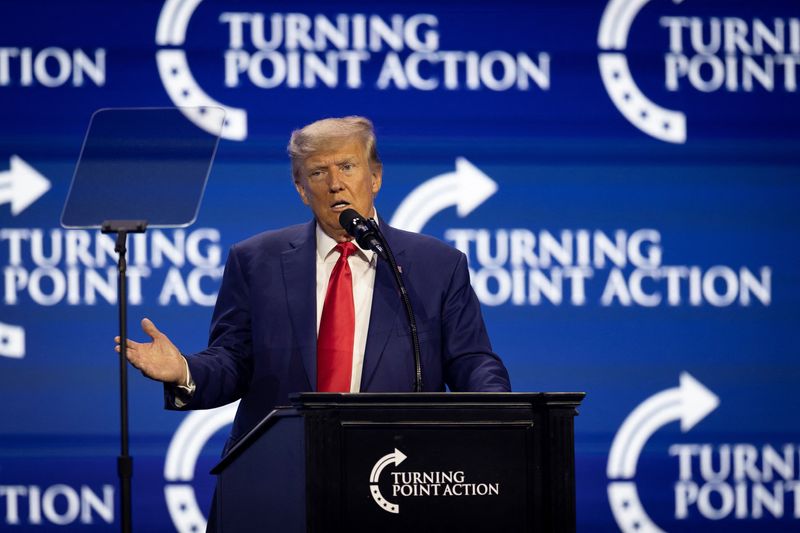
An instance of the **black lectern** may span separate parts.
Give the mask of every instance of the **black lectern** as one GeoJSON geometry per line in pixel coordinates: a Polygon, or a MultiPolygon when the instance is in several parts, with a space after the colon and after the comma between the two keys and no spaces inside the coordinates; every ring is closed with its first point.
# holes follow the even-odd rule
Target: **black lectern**
{"type": "Polygon", "coordinates": [[[443,532],[564,532],[575,531],[574,418],[584,393],[422,393],[352,394],[306,393],[292,397],[292,405],[274,410],[224,457],[211,473],[218,474],[217,514],[221,531],[346,532],[443,532]]]}

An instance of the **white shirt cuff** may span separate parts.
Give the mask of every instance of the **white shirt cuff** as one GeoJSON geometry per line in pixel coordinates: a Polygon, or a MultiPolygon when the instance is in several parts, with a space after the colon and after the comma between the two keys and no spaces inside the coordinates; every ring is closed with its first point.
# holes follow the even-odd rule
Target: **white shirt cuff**
{"type": "Polygon", "coordinates": [[[184,384],[174,386],[176,389],[174,397],[174,403],[175,407],[181,408],[188,404],[193,396],[196,389],[196,385],[192,378],[186,357],[184,356],[183,358],[186,371],[186,380],[184,384]]]}

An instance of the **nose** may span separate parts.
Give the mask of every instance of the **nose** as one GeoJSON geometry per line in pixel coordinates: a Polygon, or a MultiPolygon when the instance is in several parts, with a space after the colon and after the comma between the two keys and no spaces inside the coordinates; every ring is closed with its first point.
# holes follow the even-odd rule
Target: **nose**
{"type": "Polygon", "coordinates": [[[334,167],[328,174],[328,184],[330,192],[336,192],[341,191],[344,187],[342,179],[342,171],[338,167],[334,167]]]}

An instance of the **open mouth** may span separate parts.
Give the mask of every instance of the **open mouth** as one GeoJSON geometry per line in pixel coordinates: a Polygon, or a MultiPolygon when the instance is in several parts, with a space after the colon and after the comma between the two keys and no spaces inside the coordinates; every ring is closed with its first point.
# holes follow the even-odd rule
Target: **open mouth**
{"type": "Polygon", "coordinates": [[[331,204],[331,208],[335,210],[343,210],[349,207],[350,203],[344,200],[339,200],[331,204]]]}

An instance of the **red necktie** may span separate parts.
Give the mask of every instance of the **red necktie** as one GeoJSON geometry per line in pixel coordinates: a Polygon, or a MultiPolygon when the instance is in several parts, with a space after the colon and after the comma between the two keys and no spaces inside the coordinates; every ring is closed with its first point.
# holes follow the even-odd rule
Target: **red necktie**
{"type": "Polygon", "coordinates": [[[331,274],[322,311],[317,343],[317,392],[350,392],[355,323],[355,313],[353,300],[352,275],[347,258],[355,252],[356,248],[352,242],[344,242],[336,245],[335,250],[339,252],[340,256],[331,274]]]}

